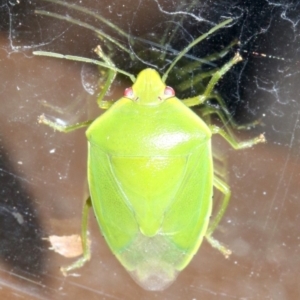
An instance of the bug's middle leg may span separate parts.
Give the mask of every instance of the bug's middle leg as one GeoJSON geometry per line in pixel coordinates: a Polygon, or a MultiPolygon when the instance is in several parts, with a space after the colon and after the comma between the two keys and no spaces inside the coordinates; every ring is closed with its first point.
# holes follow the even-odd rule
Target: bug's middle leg
{"type": "Polygon", "coordinates": [[[43,113],[42,115],[38,117],[38,123],[47,125],[48,126],[52,128],[61,132],[66,133],[73,131],[74,131],[80,128],[89,126],[94,120],[90,120],[74,124],[70,125],[64,125],[57,122],[52,121],[47,118],[43,113]]]}

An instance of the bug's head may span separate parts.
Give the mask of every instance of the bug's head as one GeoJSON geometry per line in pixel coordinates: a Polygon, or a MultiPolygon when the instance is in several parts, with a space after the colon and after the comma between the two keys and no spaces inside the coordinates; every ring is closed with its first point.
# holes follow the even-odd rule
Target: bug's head
{"type": "Polygon", "coordinates": [[[165,84],[156,70],[148,68],[144,70],[139,73],[135,82],[132,87],[126,89],[124,93],[124,97],[128,98],[139,104],[144,105],[157,105],[163,102],[167,99],[175,96],[175,92],[174,92],[173,88],[166,86],[165,84]]]}

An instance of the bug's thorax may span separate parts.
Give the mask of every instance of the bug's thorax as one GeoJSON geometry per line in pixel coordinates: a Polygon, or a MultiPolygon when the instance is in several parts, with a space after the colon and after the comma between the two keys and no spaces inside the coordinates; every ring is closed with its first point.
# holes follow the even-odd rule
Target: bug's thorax
{"type": "Polygon", "coordinates": [[[110,153],[139,156],[144,155],[186,155],[197,148],[205,144],[210,143],[211,132],[205,123],[193,112],[174,96],[174,92],[171,88],[166,86],[162,81],[159,74],[154,69],[146,69],[139,73],[136,81],[132,87],[125,90],[125,96],[116,102],[109,110],[94,121],[87,131],[87,137],[90,143],[96,144],[104,150],[110,153]],[[136,100],[137,95],[141,96],[136,100]]]}

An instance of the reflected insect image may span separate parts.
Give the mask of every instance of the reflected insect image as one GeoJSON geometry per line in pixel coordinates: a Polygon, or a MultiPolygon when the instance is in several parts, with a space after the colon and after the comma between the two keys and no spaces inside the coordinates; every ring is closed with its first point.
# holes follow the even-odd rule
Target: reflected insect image
{"type": "MultiPolygon", "coordinates": [[[[221,135],[235,150],[249,148],[256,144],[266,142],[263,134],[252,139],[238,142],[231,129],[238,126],[233,122],[222,98],[213,96],[215,86],[224,75],[242,59],[238,53],[224,65],[212,73],[209,80],[202,93],[181,100],[176,97],[176,86],[171,87],[167,86],[168,77],[182,58],[196,45],[215,32],[228,25],[233,21],[227,18],[193,41],[175,56],[161,76],[157,70],[148,67],[140,70],[137,76],[117,67],[100,45],[94,49],[100,60],[43,51],[34,51],[35,55],[78,61],[96,65],[107,70],[107,78],[98,98],[99,107],[108,110],[96,119],[70,125],[63,125],[52,121],[43,115],[39,116],[39,122],[61,132],[69,132],[87,126],[86,136],[88,141],[88,181],[90,196],[85,203],[83,210],[82,225],[82,239],[83,256],[72,264],[61,269],[65,275],[83,266],[91,257],[88,235],[88,211],[92,207],[101,231],[111,251],[138,284],[145,289],[153,291],[166,289],[189,263],[197,252],[204,238],[227,258],[232,252],[220,242],[212,237],[225,212],[231,196],[230,187],[219,175],[214,166],[214,154],[211,145],[211,135],[221,135]],[[124,91],[124,96],[114,102],[103,100],[118,74],[126,76],[134,83],[124,91]],[[214,188],[220,191],[222,195],[221,204],[213,214],[213,192],[214,188]],[[211,115],[216,115],[222,123],[222,127],[210,123],[211,115]],[[212,97],[218,102],[218,107],[208,104],[212,97]],[[189,108],[194,106],[198,108],[199,116],[189,108]]],[[[105,40],[122,50],[129,51],[114,38],[81,22],[80,25],[93,30],[105,40]]],[[[38,14],[56,18],[62,18],[53,13],[37,11],[38,14]]],[[[111,24],[112,28],[120,33],[122,30],[111,24]]],[[[62,2],[50,0],[55,4],[67,5],[62,2]]],[[[80,23],[68,18],[64,18],[67,22],[80,23]]],[[[78,5],[70,8],[79,9],[78,5]]]]}

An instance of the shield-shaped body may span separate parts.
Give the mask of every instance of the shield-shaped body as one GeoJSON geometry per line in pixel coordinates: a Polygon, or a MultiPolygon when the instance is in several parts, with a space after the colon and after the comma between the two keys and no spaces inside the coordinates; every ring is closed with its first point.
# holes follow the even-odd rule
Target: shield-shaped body
{"type": "Polygon", "coordinates": [[[162,98],[161,94],[166,88],[156,71],[147,69],[140,73],[133,87],[134,101],[125,97],[116,102],[108,111],[94,121],[86,132],[89,141],[88,174],[89,185],[92,203],[98,223],[107,243],[120,262],[137,282],[144,288],[151,290],[162,290],[174,281],[179,271],[186,267],[198,249],[207,230],[212,208],[213,172],[211,146],[211,132],[205,123],[193,112],[174,96],[162,98]]]}

